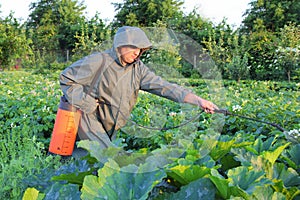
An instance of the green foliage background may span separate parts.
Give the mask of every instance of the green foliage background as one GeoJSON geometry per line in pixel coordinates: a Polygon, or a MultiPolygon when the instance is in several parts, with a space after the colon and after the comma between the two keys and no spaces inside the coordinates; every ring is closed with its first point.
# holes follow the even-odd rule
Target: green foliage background
{"type": "MultiPolygon", "coordinates": [[[[13,13],[0,19],[0,64],[2,69],[9,69],[17,64],[26,68],[49,69],[62,69],[71,62],[104,46],[104,42],[110,40],[118,27],[125,25],[145,27],[165,27],[186,35],[202,46],[206,50],[217,65],[224,78],[238,80],[244,79],[267,80],[278,80],[299,81],[299,61],[300,43],[299,37],[300,29],[299,24],[300,18],[299,14],[300,6],[299,1],[262,0],[250,1],[248,10],[244,11],[245,17],[240,27],[233,27],[224,20],[219,24],[214,24],[208,19],[204,19],[195,11],[185,14],[181,9],[183,0],[167,0],[161,1],[145,0],[141,1],[133,0],[126,0],[121,3],[114,3],[116,14],[111,23],[106,23],[97,14],[89,20],[84,14],[85,8],[83,3],[77,0],[54,0],[48,1],[40,0],[31,4],[29,17],[23,24],[13,17],[13,13]]],[[[181,63],[182,67],[181,73],[186,77],[200,77],[190,64],[181,63]]],[[[175,63],[169,62],[170,66],[177,64],[175,59],[175,63]]]]}
{"type": "MultiPolygon", "coordinates": [[[[55,196],[72,199],[92,199],[107,195],[112,199],[121,196],[130,199],[264,199],[266,195],[273,199],[299,199],[300,167],[299,154],[300,109],[299,88],[300,72],[299,65],[300,43],[300,1],[260,0],[251,1],[249,9],[245,11],[245,18],[240,27],[233,27],[224,20],[221,24],[213,24],[209,19],[204,19],[194,11],[185,15],[181,10],[182,0],[127,0],[115,6],[117,13],[111,23],[106,23],[97,14],[89,20],[84,15],[85,6],[78,0],[38,0],[31,4],[29,18],[21,23],[12,14],[0,18],[0,128],[0,199],[51,199],[55,196]],[[121,147],[100,152],[96,144],[85,142],[78,144],[90,151],[90,156],[81,160],[65,160],[55,156],[47,155],[48,147],[59,100],[61,94],[57,80],[61,70],[73,62],[95,50],[103,50],[111,39],[117,28],[124,25],[131,25],[143,27],[167,28],[186,35],[202,46],[221,73],[226,91],[222,99],[212,99],[218,104],[232,112],[276,123],[294,133],[293,137],[277,130],[273,127],[239,118],[227,116],[222,122],[219,115],[210,116],[204,113],[194,122],[179,129],[152,132],[148,138],[137,137],[136,132],[120,131],[116,143],[121,147]],[[128,186],[125,188],[116,188],[116,183],[128,186]],[[16,65],[21,66],[22,70],[12,71],[16,65]],[[214,125],[224,127],[220,130],[214,130],[214,125]],[[177,144],[176,148],[168,148],[173,142],[177,144]]],[[[177,104],[142,93],[132,115],[135,121],[148,126],[163,121],[165,126],[176,126],[197,113],[195,109],[190,113],[184,113],[177,104]],[[163,105],[168,120],[159,120],[155,105],[163,105]]],[[[212,98],[207,87],[209,80],[204,81],[199,72],[189,63],[184,62],[179,52],[187,50],[194,45],[186,43],[183,48],[169,44],[168,51],[153,50],[149,56],[142,57],[148,62],[171,66],[184,77],[175,81],[190,87],[198,94],[208,99],[212,98]]]]}
{"type": "MultiPolygon", "coordinates": [[[[0,142],[1,160],[0,199],[35,199],[53,199],[54,197],[74,199],[92,199],[107,196],[113,199],[121,195],[130,199],[191,199],[187,194],[194,194],[193,198],[222,199],[234,198],[259,199],[267,194],[276,199],[296,199],[300,192],[300,178],[299,141],[300,124],[299,83],[264,81],[224,81],[225,93],[222,102],[216,102],[231,112],[278,124],[288,131],[295,130],[299,131],[292,140],[272,126],[227,115],[222,123],[222,115],[211,115],[203,113],[197,119],[180,128],[163,131],[151,131],[148,137],[138,137],[143,128],[130,133],[126,128],[119,132],[116,143],[119,147],[114,149],[100,150],[97,143],[82,141],[78,145],[90,151],[90,156],[79,160],[63,159],[58,156],[47,155],[48,147],[60,96],[58,77],[60,71],[43,75],[22,71],[0,73],[0,108],[0,142]],[[218,123],[223,124],[223,128],[218,130],[218,123]]],[[[142,92],[137,105],[133,111],[132,116],[137,123],[149,126],[154,122],[165,121],[167,127],[175,126],[183,123],[200,112],[196,108],[186,111],[176,103],[142,92]],[[162,112],[166,114],[167,120],[156,119],[160,114],[153,114],[159,105],[164,106],[162,112]]],[[[179,84],[189,84],[191,89],[206,98],[210,98],[206,83],[200,79],[177,80],[179,84]]]]}

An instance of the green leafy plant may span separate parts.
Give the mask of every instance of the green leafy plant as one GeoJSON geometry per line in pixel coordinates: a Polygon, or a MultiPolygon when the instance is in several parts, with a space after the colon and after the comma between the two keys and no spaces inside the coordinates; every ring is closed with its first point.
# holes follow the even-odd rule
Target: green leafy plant
{"type": "MultiPolygon", "coordinates": [[[[113,196],[122,195],[129,198],[154,199],[183,199],[187,198],[228,199],[232,198],[261,199],[266,195],[275,199],[299,199],[299,144],[291,140],[282,132],[271,126],[233,116],[226,116],[222,124],[222,116],[200,113],[199,118],[177,129],[156,131],[137,129],[120,133],[116,142],[119,147],[103,150],[95,142],[81,141],[76,145],[88,150],[89,155],[79,160],[71,159],[63,161],[60,156],[46,155],[60,95],[59,85],[57,80],[58,72],[39,74],[22,71],[16,72],[1,72],[0,77],[0,124],[1,178],[0,199],[18,199],[22,198],[50,199],[54,196],[61,198],[79,199],[109,195],[113,196]],[[116,182],[129,185],[126,189],[116,182]],[[143,137],[145,132],[150,134],[143,137]],[[108,195],[105,191],[112,191],[108,195]]],[[[225,91],[223,104],[230,112],[280,124],[288,132],[292,130],[299,130],[299,84],[294,83],[265,81],[260,82],[240,80],[240,82],[224,81],[225,91]]],[[[144,125],[167,127],[176,126],[199,114],[199,110],[192,107],[185,107],[168,100],[142,93],[132,116],[135,121],[144,125]]],[[[195,92],[200,94],[207,89],[204,81],[190,79],[177,81],[183,84],[188,83],[195,92]]]]}
{"type": "Polygon", "coordinates": [[[133,165],[129,165],[125,167],[119,168],[117,164],[112,161],[108,161],[108,162],[103,168],[98,171],[98,177],[91,175],[86,178],[83,185],[81,199],[91,199],[107,197],[109,199],[117,199],[121,197],[125,199],[147,199],[149,193],[157,183],[161,182],[164,177],[166,176],[163,170],[157,170],[148,172],[143,170],[148,167],[146,166],[148,163],[139,167],[133,165]]]}

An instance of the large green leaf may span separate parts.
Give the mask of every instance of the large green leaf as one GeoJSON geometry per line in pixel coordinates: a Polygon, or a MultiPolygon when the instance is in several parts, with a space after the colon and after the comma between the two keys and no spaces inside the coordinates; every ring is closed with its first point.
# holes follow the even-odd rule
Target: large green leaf
{"type": "MultiPolygon", "coordinates": [[[[99,170],[99,178],[92,176],[87,177],[84,182],[82,190],[82,199],[122,199],[126,200],[133,199],[147,199],[149,193],[153,188],[157,184],[162,181],[162,179],[166,177],[165,171],[161,170],[149,171],[145,172],[145,169],[149,168],[146,166],[142,166],[138,167],[134,165],[129,165],[120,169],[114,173],[106,168],[105,171],[109,173],[105,175],[100,174],[104,171],[99,170]]],[[[144,164],[148,166],[148,163],[144,164]]]]}
{"type": "Polygon", "coordinates": [[[276,163],[273,168],[273,179],[282,180],[284,184],[285,187],[300,186],[300,177],[298,173],[293,169],[292,168],[288,168],[286,169],[285,165],[282,163],[276,163]]]}
{"type": "Polygon", "coordinates": [[[102,183],[99,177],[93,175],[89,175],[85,177],[81,191],[82,192],[81,199],[95,199],[97,197],[101,198],[98,195],[98,191],[99,187],[102,187],[104,183],[104,179],[102,183]]]}
{"type": "Polygon", "coordinates": [[[256,168],[258,170],[266,170],[264,171],[268,174],[268,178],[273,166],[275,162],[286,148],[289,144],[290,143],[287,143],[283,145],[277,145],[277,147],[272,151],[264,151],[257,155],[251,151],[245,151],[250,149],[249,148],[243,149],[232,149],[232,151],[231,152],[235,154],[235,158],[238,162],[239,160],[243,166],[252,166],[256,168]]]}
{"type": "Polygon", "coordinates": [[[98,188],[103,187],[106,181],[106,178],[114,174],[114,173],[118,173],[120,170],[120,169],[118,165],[114,160],[110,159],[102,168],[98,170],[98,177],[93,175],[86,176],[84,180],[82,189],[81,190],[83,199],[94,199],[98,194],[98,188]]]}
{"type": "Polygon", "coordinates": [[[207,167],[208,168],[212,168],[216,167],[216,161],[215,161],[208,155],[206,156],[201,158],[195,161],[194,164],[207,167]]]}
{"type": "Polygon", "coordinates": [[[78,185],[70,184],[62,184],[57,182],[51,186],[52,187],[47,190],[44,200],[61,200],[65,199],[80,200],[80,196],[81,194],[79,191],[79,187],[78,185]]]}
{"type": "Polygon", "coordinates": [[[85,177],[86,176],[92,174],[92,172],[83,172],[79,173],[75,173],[63,174],[58,176],[54,176],[53,175],[52,180],[57,181],[65,180],[69,182],[70,183],[81,185],[82,185],[83,181],[85,177]]]}
{"type": "Polygon", "coordinates": [[[265,184],[271,184],[272,182],[264,177],[264,172],[262,171],[249,170],[248,167],[242,166],[241,166],[229,170],[227,174],[228,176],[228,181],[229,179],[231,184],[237,186],[245,191],[249,194],[252,194],[253,190],[254,192],[255,187],[264,185],[265,184]]]}
{"type": "Polygon", "coordinates": [[[242,197],[242,198],[247,200],[249,199],[249,195],[243,190],[240,187],[234,186],[226,179],[219,174],[216,169],[212,169],[211,172],[211,176],[209,176],[209,179],[213,182],[216,187],[218,191],[218,194],[224,199],[228,199],[232,197],[242,197]]]}
{"type": "Polygon", "coordinates": [[[278,158],[286,147],[291,143],[287,143],[278,147],[273,151],[271,152],[272,151],[268,151],[262,152],[262,154],[261,155],[266,159],[273,165],[278,158]]]}
{"type": "Polygon", "coordinates": [[[235,142],[234,138],[233,140],[228,141],[224,142],[222,141],[218,141],[217,145],[211,150],[210,155],[215,161],[216,161],[226,155],[226,154],[230,152],[230,150],[235,142]]]}
{"type": "Polygon", "coordinates": [[[43,196],[44,198],[44,194],[39,193],[39,191],[34,188],[27,188],[23,196],[22,200],[37,200],[42,199],[43,196]]]}
{"type": "Polygon", "coordinates": [[[198,144],[199,152],[201,156],[202,157],[203,157],[209,154],[213,148],[217,145],[220,134],[215,132],[214,130],[210,129],[208,129],[206,134],[200,135],[200,139],[197,140],[198,144]]]}
{"type": "Polygon", "coordinates": [[[189,184],[191,182],[203,177],[211,172],[209,168],[196,165],[177,165],[177,166],[170,168],[167,172],[168,176],[172,177],[174,179],[180,183],[180,184],[185,185],[189,184]]]}
{"type": "Polygon", "coordinates": [[[235,158],[242,163],[243,166],[250,166],[254,167],[254,169],[258,171],[262,171],[266,174],[264,175],[271,180],[273,177],[273,168],[276,161],[282,153],[284,150],[289,144],[290,143],[286,143],[286,144],[279,146],[273,151],[265,151],[260,153],[262,154],[258,155],[255,155],[242,149],[233,151],[236,153],[239,153],[235,158]]]}
{"type": "Polygon", "coordinates": [[[289,165],[299,172],[300,172],[300,144],[295,144],[297,145],[292,145],[290,149],[286,149],[286,152],[285,150],[283,158],[287,161],[289,165]]]}
{"type": "Polygon", "coordinates": [[[95,158],[100,162],[102,163],[106,163],[108,160],[108,158],[112,158],[117,155],[123,149],[121,148],[115,148],[113,147],[105,149],[102,149],[100,145],[97,141],[83,140],[82,140],[78,143],[78,147],[86,149],[88,152],[89,150],[90,155],[95,158]]]}
{"type": "Polygon", "coordinates": [[[92,170],[93,170],[85,160],[76,160],[76,161],[60,167],[59,170],[56,171],[57,176],[54,175],[51,180],[58,181],[67,181],[70,183],[79,184],[77,185],[82,185],[84,177],[87,175],[92,174],[92,170]]]}
{"type": "Polygon", "coordinates": [[[179,148],[170,148],[164,147],[155,150],[151,152],[144,151],[128,153],[121,148],[117,147],[112,147],[104,149],[101,149],[98,143],[99,142],[85,140],[79,142],[78,146],[85,149],[89,151],[91,156],[96,158],[98,162],[104,163],[111,159],[118,163],[119,166],[122,167],[132,164],[137,165],[143,164],[147,162],[152,159],[157,161],[150,161],[153,165],[154,168],[160,166],[158,167],[163,167],[168,164],[172,162],[174,158],[178,158],[183,154],[183,150],[179,148]]]}
{"type": "Polygon", "coordinates": [[[236,149],[232,149],[231,152],[235,155],[234,158],[235,160],[239,161],[242,165],[243,166],[251,166],[251,161],[253,160],[257,160],[257,156],[251,152],[245,151],[247,150],[243,148],[240,148],[236,149]]]}
{"type": "Polygon", "coordinates": [[[188,185],[181,187],[180,191],[179,191],[175,193],[165,193],[157,198],[155,199],[158,200],[206,200],[210,200],[215,199],[216,188],[214,186],[210,180],[206,178],[202,178],[188,184],[188,185]]]}
{"type": "Polygon", "coordinates": [[[151,152],[151,154],[146,158],[145,162],[149,164],[144,166],[151,166],[152,164],[152,168],[162,168],[169,164],[173,163],[174,161],[175,160],[183,156],[184,152],[184,150],[180,148],[176,148],[164,146],[162,146],[162,147],[151,152]]]}
{"type": "Polygon", "coordinates": [[[275,179],[273,180],[274,184],[272,186],[276,192],[285,194],[286,199],[294,200],[295,198],[296,196],[298,200],[300,196],[300,192],[299,188],[295,187],[291,187],[289,188],[285,187],[283,181],[281,180],[277,180],[275,179]]]}
{"type": "Polygon", "coordinates": [[[273,151],[281,145],[279,144],[277,144],[276,141],[276,137],[272,137],[268,138],[265,140],[264,139],[265,136],[259,136],[261,137],[257,138],[253,144],[253,145],[245,147],[247,150],[257,155],[259,155],[264,152],[269,151],[273,151]]]}
{"type": "Polygon", "coordinates": [[[252,195],[255,199],[262,200],[269,200],[272,196],[274,192],[274,191],[271,187],[270,185],[263,185],[265,186],[260,186],[255,189],[252,195]]]}
{"type": "Polygon", "coordinates": [[[214,183],[220,194],[222,198],[226,199],[227,198],[230,196],[229,187],[230,187],[229,185],[229,181],[227,180],[219,174],[216,170],[212,169],[211,172],[211,176],[209,177],[212,182],[214,183]]]}
{"type": "Polygon", "coordinates": [[[264,185],[266,186],[257,187],[255,191],[253,193],[253,199],[262,200],[285,200],[287,199],[285,195],[279,192],[275,192],[270,186],[264,185]]]}

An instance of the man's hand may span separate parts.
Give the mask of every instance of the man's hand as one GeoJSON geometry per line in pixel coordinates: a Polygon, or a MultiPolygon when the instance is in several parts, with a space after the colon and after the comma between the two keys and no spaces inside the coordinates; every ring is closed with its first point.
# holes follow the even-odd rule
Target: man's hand
{"type": "Polygon", "coordinates": [[[184,102],[199,106],[200,107],[207,113],[213,114],[214,112],[215,114],[215,110],[219,110],[219,108],[213,103],[198,96],[192,93],[188,93],[184,99],[184,102]]]}

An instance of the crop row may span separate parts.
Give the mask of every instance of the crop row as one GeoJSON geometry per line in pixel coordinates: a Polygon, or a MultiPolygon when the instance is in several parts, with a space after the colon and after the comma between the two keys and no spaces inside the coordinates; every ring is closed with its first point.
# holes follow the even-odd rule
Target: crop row
{"type": "Polygon", "coordinates": [[[234,116],[219,114],[209,115],[190,105],[179,104],[142,92],[128,124],[118,133],[117,148],[101,150],[96,143],[89,141],[82,141],[77,144],[90,152],[88,157],[78,160],[71,158],[63,159],[58,156],[47,155],[47,151],[59,100],[61,94],[57,78],[58,72],[47,75],[33,74],[29,72],[18,71],[16,72],[1,72],[0,77],[0,117],[1,121],[0,140],[0,172],[0,195],[1,199],[53,199],[54,197],[74,199],[117,199],[121,196],[126,199],[262,199],[266,196],[270,199],[299,199],[300,189],[300,158],[299,132],[300,128],[300,103],[299,84],[265,81],[244,81],[239,83],[231,81],[215,82],[211,80],[180,80],[180,82],[198,94],[213,101],[221,107],[235,114],[278,124],[287,131],[283,132],[270,125],[234,116]]]}

